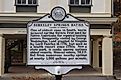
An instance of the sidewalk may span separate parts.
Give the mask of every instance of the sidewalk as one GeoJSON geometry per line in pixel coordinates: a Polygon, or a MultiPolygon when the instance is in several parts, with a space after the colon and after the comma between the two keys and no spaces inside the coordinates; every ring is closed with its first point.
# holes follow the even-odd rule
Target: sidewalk
{"type": "Polygon", "coordinates": [[[0,80],[54,80],[52,75],[48,73],[46,72],[48,71],[42,70],[35,70],[34,67],[30,66],[26,67],[28,66],[14,66],[9,68],[9,73],[5,73],[1,78],[0,80]]]}
{"type": "MultiPolygon", "coordinates": [[[[44,70],[35,70],[34,67],[30,67],[29,65],[29,67],[23,66],[13,66],[15,67],[11,67],[9,70],[9,73],[4,74],[0,79],[1,80],[55,80],[55,76],[53,75],[52,75],[46,71],[44,70]]],[[[86,67],[81,70],[73,70],[68,73],[69,74],[63,75],[62,80],[116,80],[112,77],[105,77],[100,75],[100,70],[98,73],[98,71],[94,69],[89,67],[86,67]]]]}
{"type": "MultiPolygon", "coordinates": [[[[62,80],[115,80],[113,77],[109,77],[97,76],[64,76],[63,75],[62,80]]],[[[55,80],[55,77],[53,76],[48,77],[50,76],[42,76],[44,77],[40,76],[42,77],[38,76],[40,77],[34,77],[36,76],[32,77],[32,75],[30,76],[25,75],[27,76],[25,77],[20,76],[18,77],[4,77],[0,78],[0,80],[55,80]]]]}
{"type": "Polygon", "coordinates": [[[121,67],[119,67],[119,68],[114,70],[114,76],[117,78],[115,79],[121,80],[121,67]]]}

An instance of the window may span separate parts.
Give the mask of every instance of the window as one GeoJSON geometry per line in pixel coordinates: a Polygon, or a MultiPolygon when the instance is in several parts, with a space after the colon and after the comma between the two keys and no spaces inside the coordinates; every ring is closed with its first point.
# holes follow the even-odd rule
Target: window
{"type": "Polygon", "coordinates": [[[71,13],[90,13],[91,11],[91,0],[69,0],[69,9],[71,13]]]}
{"type": "Polygon", "coordinates": [[[16,0],[16,5],[34,5],[32,6],[37,5],[37,0],[16,0]]]}
{"type": "Polygon", "coordinates": [[[37,12],[37,0],[16,0],[16,12],[37,12]]]}
{"type": "Polygon", "coordinates": [[[69,5],[82,6],[90,6],[91,4],[91,0],[69,0],[69,5]]]}

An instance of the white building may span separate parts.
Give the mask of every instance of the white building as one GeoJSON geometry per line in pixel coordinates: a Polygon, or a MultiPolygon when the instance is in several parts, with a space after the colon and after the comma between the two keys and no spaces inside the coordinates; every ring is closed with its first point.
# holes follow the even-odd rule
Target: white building
{"type": "MultiPolygon", "coordinates": [[[[23,60],[21,61],[16,62],[12,60],[10,61],[16,64],[25,63],[26,63],[26,47],[18,47],[18,45],[20,46],[24,46],[25,43],[26,45],[26,36],[27,32],[26,30],[26,26],[28,22],[39,18],[45,15],[46,14],[51,12],[52,8],[56,7],[54,6],[59,6],[63,7],[66,11],[67,13],[71,14],[79,19],[82,19],[88,21],[91,25],[90,29],[91,35],[91,41],[90,41],[92,46],[91,47],[91,65],[92,67],[97,69],[101,68],[101,75],[113,75],[113,58],[112,41],[112,37],[113,33],[111,24],[116,21],[116,18],[113,17],[113,0],[0,0],[0,75],[3,75],[4,73],[4,69],[5,63],[10,52],[14,50],[19,49],[17,53],[18,53],[17,56],[21,56],[19,57],[23,60]],[[99,63],[103,65],[99,67],[99,63]],[[99,60],[99,57],[100,59],[102,55],[102,59],[99,60]],[[100,41],[100,45],[99,43],[100,41]]],[[[12,56],[13,59],[16,56],[12,56]]]]}

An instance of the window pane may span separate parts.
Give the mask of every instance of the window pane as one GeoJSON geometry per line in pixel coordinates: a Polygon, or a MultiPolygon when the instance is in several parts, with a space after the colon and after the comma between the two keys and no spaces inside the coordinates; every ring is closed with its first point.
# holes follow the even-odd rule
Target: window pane
{"type": "Polygon", "coordinates": [[[70,4],[74,4],[74,1],[76,0],[70,0],[70,4]]]}
{"type": "Polygon", "coordinates": [[[22,0],[22,4],[26,4],[26,0],[22,0]]]}
{"type": "Polygon", "coordinates": [[[90,13],[91,11],[91,6],[86,7],[84,6],[85,7],[81,6],[70,6],[70,12],[73,13],[90,13]]]}
{"type": "Polygon", "coordinates": [[[16,9],[17,12],[37,12],[37,6],[17,6],[16,9]]]}
{"type": "Polygon", "coordinates": [[[21,0],[17,0],[17,4],[21,4],[21,0]]]}
{"type": "Polygon", "coordinates": [[[37,0],[33,0],[33,4],[37,4],[37,0]]]}
{"type": "Polygon", "coordinates": [[[85,4],[85,0],[81,0],[81,4],[85,4]]]}
{"type": "Polygon", "coordinates": [[[86,4],[90,4],[90,0],[86,0],[86,4]]]}
{"type": "Polygon", "coordinates": [[[28,0],[28,4],[32,4],[32,0],[28,0]]]}
{"type": "Polygon", "coordinates": [[[75,0],[75,4],[79,4],[79,0],[75,0]]]}

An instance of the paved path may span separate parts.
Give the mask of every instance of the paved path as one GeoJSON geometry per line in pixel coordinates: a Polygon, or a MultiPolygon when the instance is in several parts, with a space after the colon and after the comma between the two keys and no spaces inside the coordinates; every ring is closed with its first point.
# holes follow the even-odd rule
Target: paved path
{"type": "Polygon", "coordinates": [[[73,76],[69,77],[64,77],[63,80],[116,80],[112,77],[102,77],[96,76],[98,77],[92,76],[93,77],[85,76],[86,77],[79,76],[71,77],[73,76]]]}
{"type": "MultiPolygon", "coordinates": [[[[48,73],[47,71],[43,70],[36,70],[32,67],[30,67],[20,66],[22,67],[18,66],[19,67],[15,66],[13,68],[12,66],[9,70],[9,73],[3,75],[0,79],[1,80],[55,80],[55,76],[48,73]]],[[[100,74],[100,70],[98,73],[98,71],[94,69],[89,67],[85,67],[85,68],[82,69],[84,70],[74,70],[70,72],[66,75],[63,75],[62,80],[116,80],[112,77],[109,77],[99,76],[100,74]],[[84,74],[86,75],[81,75],[84,74]]]]}
{"type": "MultiPolygon", "coordinates": [[[[68,76],[64,77],[63,76],[62,80],[116,80],[112,77],[102,77],[96,76],[98,77],[94,76],[90,76],[92,77],[86,76],[85,77],[79,76],[69,76],[67,77],[68,76]]],[[[55,77],[54,76],[48,77],[34,77],[30,76],[32,77],[11,77],[13,78],[9,77],[4,77],[0,78],[0,80],[55,80],[55,77]]]]}

